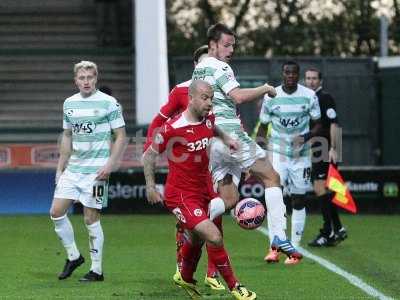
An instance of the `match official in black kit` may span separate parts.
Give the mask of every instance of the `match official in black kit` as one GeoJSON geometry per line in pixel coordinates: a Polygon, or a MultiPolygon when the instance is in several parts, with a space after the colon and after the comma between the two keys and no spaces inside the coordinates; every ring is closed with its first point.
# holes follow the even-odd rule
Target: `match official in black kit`
{"type": "Polygon", "coordinates": [[[329,163],[337,164],[338,121],[335,102],[333,98],[330,94],[323,92],[322,87],[322,74],[317,68],[308,68],[305,73],[305,85],[315,91],[318,98],[321,114],[322,129],[320,138],[323,138],[327,143],[329,151],[327,155],[321,152],[321,142],[316,141],[313,145],[313,154],[312,175],[314,191],[320,202],[323,219],[323,225],[316,237],[307,245],[315,247],[335,246],[342,241],[347,238],[347,233],[340,220],[337,207],[332,202],[333,194],[326,189],[325,184],[328,173],[329,163]]]}

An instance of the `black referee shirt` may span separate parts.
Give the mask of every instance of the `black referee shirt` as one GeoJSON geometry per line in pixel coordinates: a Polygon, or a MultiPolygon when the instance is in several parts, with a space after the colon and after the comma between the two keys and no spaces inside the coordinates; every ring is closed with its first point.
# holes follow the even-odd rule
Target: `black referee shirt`
{"type": "Polygon", "coordinates": [[[330,127],[331,123],[338,123],[335,101],[331,95],[322,91],[322,87],[319,87],[316,91],[316,95],[317,95],[321,112],[321,119],[322,127],[321,134],[318,136],[322,136],[328,139],[330,146],[330,127]]]}

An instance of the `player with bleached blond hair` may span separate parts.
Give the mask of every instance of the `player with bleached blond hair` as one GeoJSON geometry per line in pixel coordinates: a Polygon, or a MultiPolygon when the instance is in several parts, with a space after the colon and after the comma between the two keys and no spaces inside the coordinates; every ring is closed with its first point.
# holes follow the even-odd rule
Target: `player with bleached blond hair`
{"type": "Polygon", "coordinates": [[[122,114],[122,109],[115,98],[99,91],[96,87],[98,72],[97,65],[89,61],[82,61],[74,65],[74,79],[79,92],[66,99],[63,106],[63,132],[60,147],[60,157],[58,163],[55,182],[56,186],[50,213],[57,234],[67,253],[67,259],[63,270],[57,277],[61,280],[68,278],[76,268],[84,263],[84,259],[79,251],[75,242],[73,228],[66,213],[74,202],[80,202],[83,206],[84,219],[89,235],[90,256],[92,263],[89,272],[79,280],[84,282],[103,281],[102,259],[104,239],[103,231],[100,222],[100,210],[107,204],[108,188],[108,178],[111,172],[117,169],[126,144],[125,123],[122,114]]]}

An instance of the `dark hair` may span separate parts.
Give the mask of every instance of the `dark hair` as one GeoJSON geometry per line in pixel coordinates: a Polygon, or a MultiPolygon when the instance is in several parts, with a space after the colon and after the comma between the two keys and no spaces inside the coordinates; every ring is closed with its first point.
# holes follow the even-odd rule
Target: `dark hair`
{"type": "Polygon", "coordinates": [[[203,55],[208,53],[208,46],[206,45],[204,45],[200,47],[195,50],[193,54],[193,61],[196,63],[198,63],[200,57],[203,55]]]}
{"type": "Polygon", "coordinates": [[[207,36],[208,46],[212,40],[213,41],[218,42],[221,37],[222,34],[232,35],[235,36],[235,33],[229,28],[225,25],[221,23],[217,23],[215,24],[210,26],[207,31],[207,36]]]}
{"type": "Polygon", "coordinates": [[[298,63],[292,60],[287,60],[289,61],[284,62],[282,66],[282,71],[284,68],[284,67],[289,65],[296,66],[296,67],[299,73],[300,71],[300,67],[298,63]]]}
{"type": "Polygon", "coordinates": [[[309,71],[316,72],[318,75],[319,80],[322,80],[322,72],[318,69],[314,67],[309,67],[311,68],[308,68],[305,72],[309,71]]]}
{"type": "Polygon", "coordinates": [[[112,94],[112,89],[109,87],[105,85],[101,86],[99,88],[100,91],[106,94],[111,96],[112,94]]]}

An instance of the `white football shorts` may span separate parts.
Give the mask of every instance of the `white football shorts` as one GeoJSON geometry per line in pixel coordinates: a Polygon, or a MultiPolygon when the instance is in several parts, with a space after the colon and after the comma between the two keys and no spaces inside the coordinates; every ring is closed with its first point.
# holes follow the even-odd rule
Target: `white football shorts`
{"type": "Polygon", "coordinates": [[[241,178],[241,173],[246,170],[255,163],[255,161],[266,157],[265,151],[258,145],[254,142],[248,143],[241,143],[238,151],[234,151],[230,149],[218,138],[212,138],[210,146],[210,170],[212,175],[214,188],[216,190],[218,182],[224,178],[228,174],[232,175],[233,181],[236,186],[238,186],[241,178]]]}
{"type": "Polygon", "coordinates": [[[74,200],[81,203],[83,206],[92,208],[101,209],[107,206],[108,198],[108,181],[100,180],[95,180],[97,174],[89,174],[73,173],[66,170],[60,177],[55,189],[54,198],[69,199],[74,200]]]}
{"type": "Polygon", "coordinates": [[[268,157],[272,164],[274,169],[280,174],[281,184],[284,188],[289,194],[298,194],[303,195],[312,188],[311,183],[311,158],[307,156],[291,158],[276,152],[268,151],[268,157]]]}

